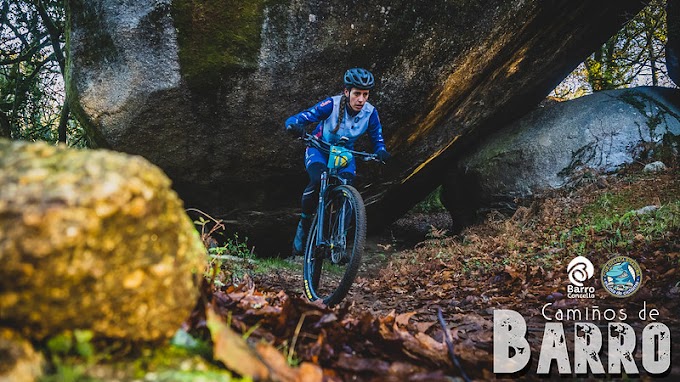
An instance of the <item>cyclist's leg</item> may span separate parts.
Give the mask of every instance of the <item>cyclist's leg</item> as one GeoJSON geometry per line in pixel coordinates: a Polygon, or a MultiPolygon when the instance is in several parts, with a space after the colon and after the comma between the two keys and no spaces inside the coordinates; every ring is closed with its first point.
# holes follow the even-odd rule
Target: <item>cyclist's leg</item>
{"type": "Polygon", "coordinates": [[[354,157],[346,167],[339,171],[338,176],[346,180],[347,184],[351,185],[356,175],[356,163],[354,157]]]}
{"type": "Polygon", "coordinates": [[[301,198],[302,212],[303,214],[311,217],[315,211],[318,201],[318,196],[321,180],[321,175],[326,168],[327,156],[322,153],[317,149],[313,148],[307,148],[305,155],[305,165],[309,178],[309,182],[304,191],[301,198]]]}
{"type": "Polygon", "coordinates": [[[325,157],[319,150],[312,148],[307,148],[305,156],[305,164],[310,179],[308,184],[303,192],[301,199],[302,210],[301,217],[298,224],[293,242],[293,255],[296,256],[303,253],[309,229],[311,225],[314,212],[318,203],[318,195],[321,179],[321,173],[326,169],[326,161],[325,157]]]}

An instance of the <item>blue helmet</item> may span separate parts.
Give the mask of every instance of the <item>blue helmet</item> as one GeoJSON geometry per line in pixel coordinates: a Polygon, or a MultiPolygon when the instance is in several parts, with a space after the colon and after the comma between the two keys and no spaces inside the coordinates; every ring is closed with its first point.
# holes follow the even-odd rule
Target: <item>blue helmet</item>
{"type": "Polygon", "coordinates": [[[361,68],[353,68],[346,71],[344,77],[344,83],[347,88],[356,88],[364,90],[371,90],[374,86],[374,77],[371,72],[365,69],[361,68]]]}

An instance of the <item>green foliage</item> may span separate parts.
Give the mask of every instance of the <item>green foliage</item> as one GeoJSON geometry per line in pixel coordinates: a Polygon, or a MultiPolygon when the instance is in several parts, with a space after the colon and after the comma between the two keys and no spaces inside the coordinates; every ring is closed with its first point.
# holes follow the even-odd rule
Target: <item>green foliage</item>
{"type": "Polygon", "coordinates": [[[221,246],[215,245],[208,248],[208,255],[210,259],[210,268],[205,272],[205,277],[213,282],[216,286],[221,287],[230,281],[234,281],[241,280],[248,271],[252,269],[252,264],[254,261],[255,256],[252,250],[248,248],[246,237],[244,241],[240,241],[238,234],[234,234],[232,238],[228,238],[221,246]]]}
{"type": "Polygon", "coordinates": [[[662,240],[672,231],[680,230],[680,201],[676,200],[647,211],[636,209],[626,194],[619,194],[605,193],[593,203],[585,208],[576,220],[582,223],[562,232],[559,241],[560,247],[572,250],[575,254],[584,255],[592,251],[625,252],[631,251],[637,241],[651,242],[653,240],[662,240]]]}
{"type": "Polygon", "coordinates": [[[167,346],[141,345],[132,349],[130,354],[114,356],[110,353],[112,348],[118,348],[119,346],[108,347],[99,345],[95,347],[93,343],[93,335],[91,331],[74,330],[50,338],[46,345],[51,366],[46,375],[39,380],[43,382],[74,382],[108,380],[114,376],[116,380],[146,380],[150,378],[156,381],[242,381],[232,377],[230,372],[224,370],[206,360],[212,359],[212,346],[208,342],[195,338],[180,329],[167,346]]]}
{"type": "Polygon", "coordinates": [[[296,263],[288,261],[284,259],[276,258],[269,258],[265,259],[259,259],[254,262],[253,272],[257,274],[268,274],[272,272],[275,272],[279,269],[288,269],[296,271],[302,272],[302,267],[300,263],[296,263]]]}
{"type": "Polygon", "coordinates": [[[73,346],[73,336],[69,333],[65,333],[63,334],[54,336],[48,340],[47,345],[48,350],[53,354],[58,355],[65,355],[69,353],[73,346]]]}
{"type": "Polygon", "coordinates": [[[667,38],[666,15],[666,0],[653,0],[642,11],[631,20],[617,33],[601,46],[579,66],[553,90],[552,95],[561,99],[572,99],[597,91],[614,89],[640,85],[665,86],[673,86],[667,74],[665,67],[665,45],[667,38]]]}
{"type": "Polygon", "coordinates": [[[659,84],[659,80],[663,70],[664,54],[664,49],[667,37],[666,26],[666,13],[665,8],[666,0],[652,0],[649,5],[645,8],[585,61],[588,74],[588,80],[594,91],[613,89],[629,86],[638,75],[643,74],[650,76],[647,84],[655,86],[659,84]]]}
{"type": "Polygon", "coordinates": [[[428,213],[445,211],[445,207],[443,205],[441,201],[442,188],[443,187],[439,186],[423,200],[413,207],[412,212],[428,213]]]}
{"type": "MultiPolygon", "coordinates": [[[[224,236],[225,228],[221,220],[217,220],[199,210],[191,208],[187,212],[196,212],[203,214],[194,220],[194,224],[199,228],[199,232],[206,248],[209,261],[209,266],[204,273],[204,277],[215,286],[219,288],[240,280],[247,274],[266,274],[282,268],[294,269],[301,272],[301,265],[277,258],[258,259],[255,255],[253,249],[248,246],[247,239],[241,240],[237,232],[230,238],[225,239],[221,245],[213,236],[224,236]]],[[[338,273],[343,274],[343,268],[338,267],[338,273]]]]}
{"type": "Polygon", "coordinates": [[[169,343],[174,347],[186,350],[190,354],[200,355],[208,359],[212,359],[212,347],[209,342],[193,336],[183,329],[179,329],[169,343]]]}
{"type": "Polygon", "coordinates": [[[86,370],[95,360],[95,352],[92,341],[94,335],[92,331],[86,330],[75,330],[65,332],[48,339],[47,346],[50,361],[54,368],[54,372],[43,377],[40,381],[47,382],[58,381],[60,382],[91,381],[95,380],[86,375],[86,370]]]}
{"type": "Polygon", "coordinates": [[[53,359],[58,359],[69,356],[77,356],[85,359],[89,361],[93,359],[94,353],[94,349],[91,342],[95,333],[89,330],[79,330],[77,329],[72,332],[68,331],[50,338],[47,343],[47,347],[53,359]]]}
{"type": "Polygon", "coordinates": [[[65,98],[63,73],[65,40],[64,30],[65,14],[63,0],[50,0],[37,2],[24,0],[0,3],[0,91],[0,137],[23,140],[57,142],[59,124],[63,120],[69,145],[81,147],[86,145],[84,133],[78,122],[70,118],[68,112],[62,115],[65,98]]]}

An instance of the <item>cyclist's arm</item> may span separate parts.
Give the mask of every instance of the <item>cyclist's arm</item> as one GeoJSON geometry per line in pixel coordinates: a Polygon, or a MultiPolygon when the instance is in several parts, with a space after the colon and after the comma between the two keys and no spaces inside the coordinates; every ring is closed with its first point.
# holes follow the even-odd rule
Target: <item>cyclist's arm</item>
{"type": "Polygon", "coordinates": [[[285,123],[285,126],[298,125],[306,126],[326,119],[330,116],[333,110],[333,101],[330,97],[323,100],[312,107],[294,115],[288,118],[285,123]]]}
{"type": "Polygon", "coordinates": [[[369,118],[368,128],[367,131],[372,142],[374,149],[374,153],[382,149],[385,151],[386,147],[382,133],[382,126],[379,119],[377,109],[374,109],[372,113],[369,118]]]}

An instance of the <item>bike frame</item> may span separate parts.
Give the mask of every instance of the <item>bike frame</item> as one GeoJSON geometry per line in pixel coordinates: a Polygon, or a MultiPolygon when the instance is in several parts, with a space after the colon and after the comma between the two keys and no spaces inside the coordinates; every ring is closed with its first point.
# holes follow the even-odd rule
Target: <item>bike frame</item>
{"type": "MultiPolygon", "coordinates": [[[[310,146],[317,148],[329,154],[329,162],[327,165],[327,170],[321,174],[321,181],[317,211],[316,241],[315,243],[316,247],[329,246],[333,249],[333,245],[332,238],[325,238],[323,233],[325,213],[325,200],[328,192],[333,185],[329,185],[330,178],[337,179],[341,185],[347,185],[347,180],[338,176],[338,168],[330,165],[331,153],[345,154],[344,155],[356,156],[365,160],[377,160],[375,154],[372,154],[350,150],[341,145],[333,145],[329,143],[317,140],[316,138],[308,134],[305,138],[310,146]],[[324,147],[322,143],[329,146],[324,147]]],[[[344,238],[346,206],[343,202],[340,212],[339,219],[339,224],[340,236],[344,238]]]]}

